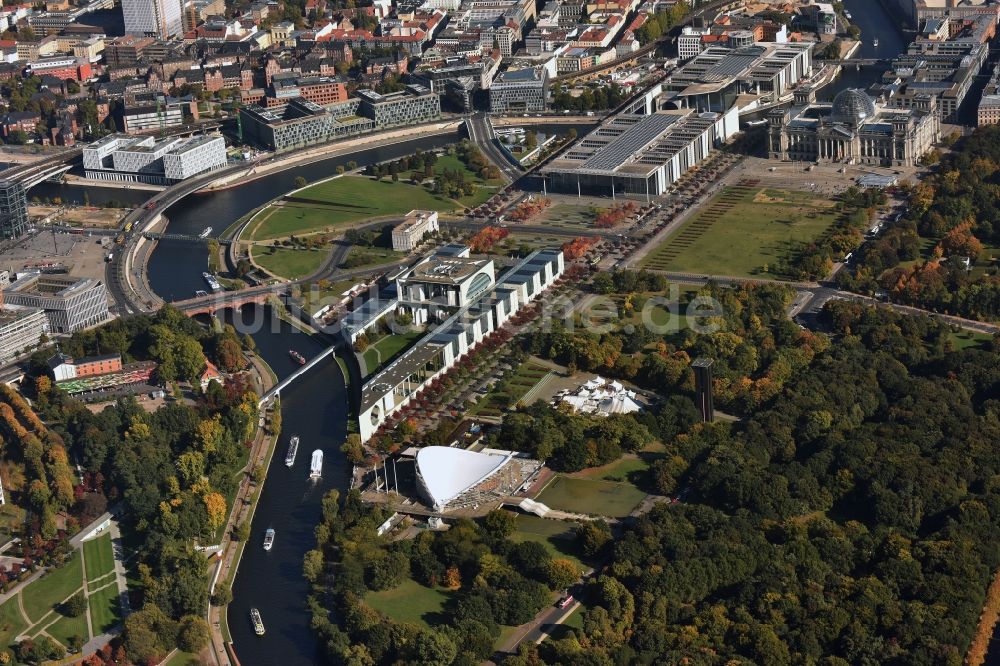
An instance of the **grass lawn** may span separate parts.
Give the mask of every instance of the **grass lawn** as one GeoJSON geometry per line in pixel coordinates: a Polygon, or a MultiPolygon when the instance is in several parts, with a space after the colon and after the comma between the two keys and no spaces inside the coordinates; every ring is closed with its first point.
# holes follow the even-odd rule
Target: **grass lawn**
{"type": "Polygon", "coordinates": [[[536,499],[551,508],[571,512],[614,517],[626,517],[647,495],[630,484],[590,479],[573,478],[558,474],[545,488],[536,499]]]}
{"type": "Polygon", "coordinates": [[[77,636],[83,639],[81,644],[89,641],[89,632],[87,624],[86,614],[83,614],[76,618],[66,617],[62,617],[46,629],[46,632],[65,646],[68,645],[68,641],[70,637],[77,636]]]}
{"type": "Polygon", "coordinates": [[[610,208],[613,202],[609,202],[603,206],[594,206],[563,203],[558,203],[542,211],[538,218],[533,224],[543,224],[547,226],[573,230],[588,229],[594,229],[595,214],[593,208],[610,208]]]}
{"type": "Polygon", "coordinates": [[[377,182],[368,177],[346,176],[309,187],[279,202],[260,214],[249,234],[255,240],[281,238],[322,229],[347,225],[374,217],[405,214],[413,209],[448,211],[456,209],[455,201],[434,195],[422,187],[400,182],[383,181],[377,182]]]}
{"type": "Polygon", "coordinates": [[[111,584],[88,596],[90,607],[92,625],[95,633],[102,633],[108,631],[118,623],[120,614],[118,590],[116,584],[111,584]]]}
{"type": "Polygon", "coordinates": [[[465,164],[456,156],[444,154],[445,155],[439,155],[434,166],[435,173],[443,173],[445,169],[452,171],[460,171],[464,173],[465,180],[479,185],[483,185],[502,186],[504,181],[501,179],[491,179],[485,180],[480,177],[479,174],[468,169],[465,164]]]}
{"type": "Polygon", "coordinates": [[[85,541],[83,547],[86,572],[88,582],[96,580],[114,571],[114,562],[110,532],[98,538],[85,541]]]}
{"type": "Polygon", "coordinates": [[[407,349],[417,340],[424,335],[425,330],[414,330],[401,334],[390,334],[378,340],[365,351],[363,355],[369,375],[377,368],[383,366],[400,353],[407,349]]]}
{"type": "Polygon", "coordinates": [[[254,261],[269,272],[279,277],[289,279],[298,279],[309,275],[317,271],[328,254],[328,250],[314,250],[264,247],[254,246],[252,251],[254,261]]]}
{"type": "Polygon", "coordinates": [[[563,244],[572,239],[574,235],[555,235],[551,233],[521,233],[513,232],[502,241],[491,248],[488,254],[508,257],[516,253],[522,255],[538,249],[561,248],[563,244]]]}
{"type": "Polygon", "coordinates": [[[25,611],[30,619],[34,622],[39,621],[45,614],[54,609],[57,605],[70,596],[83,585],[83,567],[78,553],[74,551],[65,565],[49,572],[23,590],[21,594],[25,611]]]}
{"type": "Polygon", "coordinates": [[[531,361],[526,361],[517,370],[512,377],[495,385],[490,391],[479,400],[469,413],[487,416],[500,416],[505,408],[515,405],[525,397],[549,372],[547,368],[531,361]]]}
{"type": "Polygon", "coordinates": [[[988,349],[992,342],[992,336],[987,334],[974,332],[963,330],[958,333],[951,333],[950,337],[957,351],[972,347],[977,347],[981,349],[988,349]]]}
{"type": "Polygon", "coordinates": [[[395,251],[391,249],[382,247],[370,247],[355,245],[350,248],[342,266],[351,270],[366,267],[392,263],[400,260],[408,255],[404,252],[395,251]]]}
{"type": "Polygon", "coordinates": [[[176,650],[164,664],[164,666],[184,666],[193,665],[200,666],[202,662],[198,654],[176,650]]]}
{"type": "Polygon", "coordinates": [[[368,593],[365,597],[366,603],[375,609],[384,613],[395,621],[409,623],[425,628],[430,626],[428,620],[435,621],[434,615],[441,613],[445,603],[449,596],[449,592],[426,587],[412,580],[407,580],[397,587],[389,590],[368,593]]]}
{"type": "Polygon", "coordinates": [[[837,218],[831,201],[817,197],[811,193],[741,186],[725,188],[705,206],[643,260],[642,267],[659,270],[708,274],[752,277],[766,275],[781,277],[774,272],[795,243],[812,241],[822,236],[837,218]]]}
{"type": "Polygon", "coordinates": [[[27,627],[18,607],[18,601],[15,595],[0,607],[0,647],[6,647],[11,645],[16,637],[22,633],[27,627]]]}
{"type": "Polygon", "coordinates": [[[554,557],[561,557],[571,560],[582,570],[586,568],[581,559],[582,555],[577,546],[574,530],[580,523],[545,519],[532,515],[517,514],[517,527],[511,536],[511,540],[517,543],[532,541],[542,544],[550,553],[554,557]]]}
{"type": "Polygon", "coordinates": [[[463,172],[465,181],[473,183],[477,186],[475,193],[469,196],[459,197],[458,201],[465,207],[473,208],[479,206],[493,196],[504,183],[503,179],[482,179],[479,174],[468,169],[458,156],[439,155],[434,167],[435,174],[442,173],[446,170],[463,172]]]}

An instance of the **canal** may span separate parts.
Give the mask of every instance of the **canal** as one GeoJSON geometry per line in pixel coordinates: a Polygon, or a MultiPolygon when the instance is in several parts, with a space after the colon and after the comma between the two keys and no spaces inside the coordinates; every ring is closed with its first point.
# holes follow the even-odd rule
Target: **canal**
{"type": "MultiPolygon", "coordinates": [[[[348,486],[351,468],[338,449],[345,438],[349,406],[343,376],[331,356],[291,385],[281,394],[282,430],[252,523],[251,536],[242,555],[228,611],[229,628],[240,662],[246,666],[320,663],[306,605],[309,586],[301,572],[304,553],[315,545],[313,530],[321,518],[321,496],[335,487],[343,492],[348,486]],[[321,479],[309,479],[310,457],[315,449],[324,451],[321,479]],[[267,631],[264,637],[256,636],[249,620],[249,609],[258,607],[267,631]],[[299,435],[300,443],[293,467],[287,467],[284,461],[290,436],[299,435]],[[266,529],[276,529],[273,549],[265,552],[261,546],[266,529]]],[[[322,342],[273,317],[270,309],[247,305],[238,313],[230,313],[225,320],[253,336],[259,354],[282,379],[298,368],[287,354],[292,348],[309,358],[324,349],[322,342]]]]}

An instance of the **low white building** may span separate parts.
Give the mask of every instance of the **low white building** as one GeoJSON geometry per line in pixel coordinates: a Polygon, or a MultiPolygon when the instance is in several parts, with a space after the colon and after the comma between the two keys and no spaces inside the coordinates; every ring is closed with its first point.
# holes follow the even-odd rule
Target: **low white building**
{"type": "Polygon", "coordinates": [[[392,244],[395,251],[409,252],[413,250],[421,241],[426,234],[437,232],[439,228],[437,211],[423,210],[412,210],[406,216],[403,222],[395,227],[392,232],[392,244]]]}

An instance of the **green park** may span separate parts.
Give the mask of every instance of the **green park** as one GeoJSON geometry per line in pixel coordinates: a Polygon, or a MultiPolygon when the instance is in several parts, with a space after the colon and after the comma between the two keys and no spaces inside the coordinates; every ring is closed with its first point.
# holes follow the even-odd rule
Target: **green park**
{"type": "Polygon", "coordinates": [[[80,549],[73,551],[61,565],[49,570],[17,591],[0,606],[0,648],[10,647],[22,636],[33,638],[46,637],[55,641],[68,650],[77,649],[92,638],[108,632],[120,622],[119,594],[115,570],[111,534],[105,534],[99,537],[85,541],[80,549]]]}
{"type": "Polygon", "coordinates": [[[461,207],[455,201],[434,195],[422,187],[402,182],[383,181],[361,176],[344,176],[319,183],[282,198],[260,213],[249,230],[249,238],[256,241],[286,238],[290,236],[344,228],[350,225],[374,218],[403,215],[413,209],[451,211],[461,207]]]}
{"type": "Polygon", "coordinates": [[[536,499],[550,508],[563,511],[618,518],[628,516],[646,497],[646,493],[629,483],[572,477],[558,474],[543,490],[536,499]]]}
{"type": "Polygon", "coordinates": [[[642,262],[642,268],[666,271],[746,277],[759,277],[767,275],[789,259],[791,250],[799,243],[815,241],[827,231],[839,216],[833,202],[808,192],[739,185],[725,188],[649,254],[642,262]]]}

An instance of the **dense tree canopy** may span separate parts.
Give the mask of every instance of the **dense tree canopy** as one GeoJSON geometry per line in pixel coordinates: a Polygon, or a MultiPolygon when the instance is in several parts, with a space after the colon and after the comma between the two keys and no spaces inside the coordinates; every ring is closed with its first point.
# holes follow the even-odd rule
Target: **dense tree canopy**
{"type": "Polygon", "coordinates": [[[949,351],[948,329],[932,321],[840,302],[830,305],[825,318],[837,337],[832,345],[794,375],[774,399],[739,423],[700,424],[668,443],[668,455],[680,461],[672,470],[659,469],[687,492],[685,502],[659,505],[608,545],[612,564],[588,593],[583,629],[510,662],[584,663],[937,664],[960,664],[981,610],[987,584],[1000,562],[995,544],[1000,536],[1000,457],[994,445],[1000,435],[1000,355],[990,350],[949,351]]]}

